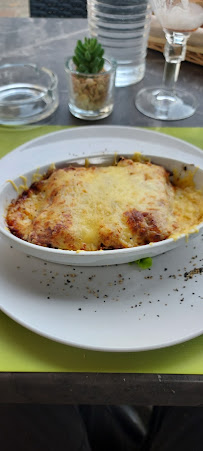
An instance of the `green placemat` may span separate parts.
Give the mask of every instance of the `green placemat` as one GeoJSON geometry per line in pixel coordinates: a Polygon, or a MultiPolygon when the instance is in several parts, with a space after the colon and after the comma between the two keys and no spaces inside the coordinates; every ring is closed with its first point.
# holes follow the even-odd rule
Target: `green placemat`
{"type": "MultiPolygon", "coordinates": [[[[60,344],[39,336],[31,332],[13,321],[1,312],[0,315],[0,371],[51,372],[112,372],[178,374],[203,374],[203,336],[197,338],[176,346],[152,351],[121,353],[103,352],[89,351],[60,344]]],[[[50,132],[62,129],[67,127],[53,126],[47,126],[43,127],[36,127],[29,129],[19,130],[0,129],[0,155],[1,157],[11,150],[27,141],[50,132]]],[[[154,128],[154,130],[174,136],[178,138],[183,139],[203,149],[203,128],[154,128]]]]}

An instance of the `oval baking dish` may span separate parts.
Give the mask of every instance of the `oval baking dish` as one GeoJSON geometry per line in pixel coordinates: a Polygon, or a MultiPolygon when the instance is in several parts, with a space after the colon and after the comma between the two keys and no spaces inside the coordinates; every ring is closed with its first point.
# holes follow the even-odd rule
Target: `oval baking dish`
{"type": "MultiPolygon", "coordinates": [[[[26,182],[25,189],[33,183],[33,177],[45,174],[50,169],[50,164],[37,169],[35,168],[27,173],[20,176],[10,182],[6,181],[0,188],[0,232],[10,245],[14,246],[19,250],[29,255],[52,262],[69,265],[80,266],[96,266],[120,264],[130,262],[147,257],[153,257],[173,249],[182,244],[183,245],[191,238],[197,236],[203,228],[203,223],[198,224],[187,234],[182,234],[174,239],[170,238],[160,241],[135,247],[114,249],[89,251],[81,250],[77,251],[73,250],[65,250],[40,246],[23,240],[12,234],[9,229],[6,222],[6,213],[8,206],[12,200],[16,199],[19,195],[15,188],[21,186],[26,182]]],[[[141,155],[143,161],[149,159],[152,163],[162,166],[172,174],[181,177],[190,172],[195,175],[193,177],[196,189],[203,191],[203,170],[198,168],[193,165],[163,157],[154,156],[150,157],[141,155]]],[[[77,166],[112,166],[115,162],[115,155],[100,154],[96,156],[88,156],[84,158],[69,159],[55,163],[56,168],[63,168],[68,165],[77,166]]],[[[133,155],[125,155],[125,158],[133,158],[133,155]]],[[[171,179],[173,180],[173,175],[171,175],[171,179]]],[[[116,156],[117,161],[120,159],[116,156]]]]}

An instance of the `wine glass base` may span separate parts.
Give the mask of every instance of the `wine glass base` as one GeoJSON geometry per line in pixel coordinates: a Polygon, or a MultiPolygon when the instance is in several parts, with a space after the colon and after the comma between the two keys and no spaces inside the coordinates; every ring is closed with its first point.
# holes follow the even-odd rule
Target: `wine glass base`
{"type": "Polygon", "coordinates": [[[138,92],[135,101],[136,108],[142,113],[147,116],[151,118],[162,120],[178,120],[187,118],[193,115],[196,111],[197,103],[195,97],[191,94],[181,90],[177,90],[173,92],[169,91],[164,88],[148,87],[150,88],[144,88],[138,92]]]}

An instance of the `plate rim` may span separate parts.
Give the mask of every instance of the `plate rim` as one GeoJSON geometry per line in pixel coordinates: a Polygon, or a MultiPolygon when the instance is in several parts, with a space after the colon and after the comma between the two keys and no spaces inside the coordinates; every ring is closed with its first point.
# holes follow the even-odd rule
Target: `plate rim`
{"type": "Polygon", "coordinates": [[[15,322],[26,329],[42,337],[55,342],[61,344],[72,347],[73,348],[77,348],[92,351],[104,352],[109,353],[113,352],[114,353],[141,352],[152,351],[154,350],[167,348],[178,345],[182,343],[185,343],[195,338],[199,337],[203,335],[203,327],[201,331],[194,333],[192,333],[186,338],[181,337],[178,339],[173,340],[169,343],[165,343],[154,345],[140,346],[136,346],[136,348],[132,347],[133,348],[125,347],[119,349],[112,347],[104,347],[106,346],[101,347],[96,345],[85,345],[85,346],[80,343],[76,343],[51,336],[50,334],[38,330],[37,327],[32,326],[28,326],[27,323],[20,319],[14,314],[8,313],[1,305],[1,311],[7,316],[15,322]]]}
{"type": "Polygon", "coordinates": [[[32,148],[31,144],[34,144],[43,140],[50,136],[54,136],[60,134],[64,134],[68,132],[80,131],[89,130],[93,130],[97,129],[100,130],[104,129],[113,130],[129,130],[134,131],[143,132],[147,134],[153,134],[163,138],[168,138],[168,139],[176,142],[177,141],[197,151],[201,156],[202,149],[180,138],[175,137],[169,134],[155,130],[153,130],[150,128],[129,126],[121,125],[123,126],[117,125],[99,125],[91,126],[93,125],[78,126],[72,125],[74,126],[68,126],[64,129],[52,131],[40,136],[27,141],[19,146],[15,147],[15,148],[8,152],[2,157],[0,158],[0,162],[5,159],[13,152],[26,150],[26,148],[32,148]]]}

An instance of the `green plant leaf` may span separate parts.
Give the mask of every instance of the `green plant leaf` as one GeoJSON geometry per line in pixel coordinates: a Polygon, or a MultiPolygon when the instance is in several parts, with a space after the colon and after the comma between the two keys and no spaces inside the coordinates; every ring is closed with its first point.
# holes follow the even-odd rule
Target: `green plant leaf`
{"type": "Polygon", "coordinates": [[[101,71],[102,67],[103,69],[104,63],[104,59],[102,58],[100,62],[98,67],[98,71],[101,71]]]}
{"type": "Polygon", "coordinates": [[[76,47],[75,54],[79,60],[83,60],[86,61],[85,54],[82,52],[81,51],[78,47],[77,49],[76,47]]]}
{"type": "Polygon", "coordinates": [[[81,63],[80,65],[79,63],[78,70],[79,72],[84,73],[88,73],[88,69],[85,65],[81,63]]]}
{"type": "Polygon", "coordinates": [[[149,269],[152,265],[152,258],[150,257],[146,257],[148,258],[139,259],[135,261],[131,262],[129,262],[129,265],[137,264],[141,269],[149,269]]]}
{"type": "Polygon", "coordinates": [[[74,57],[72,58],[75,65],[78,66],[79,66],[79,62],[76,56],[72,56],[74,57]]]}
{"type": "Polygon", "coordinates": [[[85,58],[88,62],[91,61],[91,55],[89,51],[88,50],[86,51],[84,57],[85,55],[85,58]]]}
{"type": "Polygon", "coordinates": [[[75,48],[73,60],[75,64],[78,71],[86,73],[97,73],[101,71],[103,67],[104,63],[103,54],[104,54],[104,50],[101,45],[96,38],[89,38],[85,37],[83,42],[79,39],[75,48]]]}
{"type": "Polygon", "coordinates": [[[82,52],[86,49],[85,48],[81,40],[78,40],[77,43],[77,48],[79,48],[82,52]]]}

